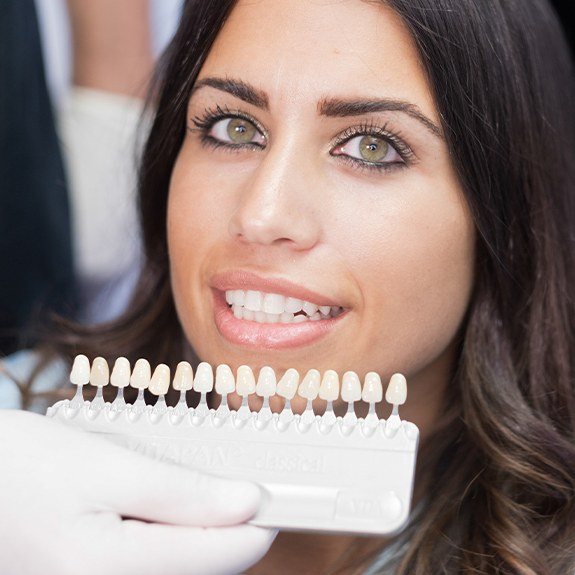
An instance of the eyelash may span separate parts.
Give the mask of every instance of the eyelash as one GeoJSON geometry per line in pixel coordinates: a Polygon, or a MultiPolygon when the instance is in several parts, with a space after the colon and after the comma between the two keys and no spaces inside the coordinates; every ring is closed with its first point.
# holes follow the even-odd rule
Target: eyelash
{"type": "MultiPolygon", "coordinates": [[[[382,172],[409,167],[415,158],[415,154],[402,138],[400,132],[392,132],[387,129],[387,123],[381,126],[372,122],[350,127],[332,141],[330,155],[336,157],[349,164],[354,168],[364,171],[371,171],[382,172]],[[402,159],[402,163],[397,162],[377,164],[362,160],[343,154],[332,154],[334,149],[344,145],[356,136],[375,136],[381,138],[391,145],[402,159]]],[[[255,118],[239,110],[233,110],[226,107],[222,108],[218,105],[214,108],[207,108],[201,116],[192,117],[193,128],[188,128],[192,132],[199,132],[201,143],[206,146],[226,150],[233,153],[243,149],[260,150],[264,148],[258,143],[247,144],[232,144],[221,141],[209,135],[209,131],[218,121],[231,118],[241,118],[252,123],[261,134],[267,138],[267,132],[255,118]]]]}

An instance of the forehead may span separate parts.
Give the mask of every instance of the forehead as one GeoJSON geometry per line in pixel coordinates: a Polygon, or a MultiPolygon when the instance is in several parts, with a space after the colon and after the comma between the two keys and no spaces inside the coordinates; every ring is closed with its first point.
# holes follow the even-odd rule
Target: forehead
{"type": "Polygon", "coordinates": [[[252,84],[268,93],[271,104],[284,100],[319,100],[323,96],[339,95],[404,98],[416,103],[427,114],[436,117],[427,81],[413,40],[399,16],[382,2],[367,2],[363,0],[239,0],[216,40],[199,76],[229,76],[252,84]]]}

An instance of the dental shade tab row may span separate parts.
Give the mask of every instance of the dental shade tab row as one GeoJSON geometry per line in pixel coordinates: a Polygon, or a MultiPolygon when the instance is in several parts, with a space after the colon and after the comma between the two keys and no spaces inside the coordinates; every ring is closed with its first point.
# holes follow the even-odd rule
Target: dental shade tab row
{"type": "Polygon", "coordinates": [[[384,399],[394,407],[386,421],[377,417],[375,405],[383,399],[383,388],[378,374],[368,373],[362,385],[356,373],[347,371],[341,379],[335,371],[309,370],[301,380],[296,369],[288,369],[277,382],[272,367],[263,367],[256,378],[249,366],[240,366],[235,375],[228,365],[218,365],[214,373],[210,364],[200,363],[194,373],[190,363],[180,362],[171,382],[169,367],[161,363],[153,371],[148,361],[140,358],[132,368],[126,358],[117,359],[110,374],[108,363],[102,358],[95,358],[91,365],[86,356],[76,356],[69,379],[78,388],[74,399],[60,401],[48,409],[47,416],[61,423],[90,433],[151,458],[230,478],[256,482],[264,493],[259,510],[249,523],[263,527],[312,532],[359,534],[381,536],[395,533],[407,523],[412,498],[419,433],[417,426],[399,418],[398,407],[406,401],[406,379],[397,373],[391,379],[384,399]],[[306,410],[301,415],[292,413],[291,402],[297,394],[307,400],[306,410]],[[286,403],[281,413],[272,413],[268,402],[274,394],[283,397],[286,403]],[[181,394],[175,407],[166,405],[165,396],[171,386],[181,394]],[[229,409],[227,397],[233,391],[243,399],[238,411],[229,409]],[[349,405],[344,417],[335,417],[333,402],[340,399],[349,405]],[[124,388],[129,386],[139,390],[134,404],[124,402],[124,388]],[[207,394],[213,392],[222,396],[218,409],[208,409],[207,394]],[[111,403],[104,402],[103,388],[109,385],[117,388],[117,395],[111,403]],[[323,415],[314,414],[312,403],[317,397],[328,403],[323,415]],[[263,399],[258,412],[249,410],[248,397],[254,394],[263,399]],[[356,417],[355,408],[360,401],[370,405],[366,419],[356,417]],[[196,407],[188,406],[185,395],[191,389],[201,395],[196,407]],[[96,386],[97,392],[93,401],[84,401],[83,388],[87,385],[96,386]],[[146,389],[158,398],[154,405],[146,405],[143,394],[146,389]]]}
{"type": "MultiPolygon", "coordinates": [[[[198,365],[195,374],[191,365],[184,361],[180,362],[171,382],[169,366],[162,364],[157,365],[153,372],[148,360],[138,358],[132,371],[129,361],[122,356],[116,360],[111,373],[106,360],[100,357],[95,358],[91,366],[86,356],[78,355],[74,361],[70,376],[71,383],[77,386],[77,393],[70,403],[70,407],[80,408],[84,405],[83,386],[90,385],[97,388],[96,396],[90,403],[90,410],[107,409],[114,412],[128,410],[134,414],[149,413],[159,415],[169,412],[177,416],[189,415],[206,416],[210,411],[207,402],[207,394],[214,391],[221,396],[221,404],[215,411],[215,416],[221,418],[232,416],[241,419],[249,419],[255,413],[258,421],[267,421],[275,417],[279,422],[290,423],[296,416],[291,409],[291,401],[297,395],[307,400],[306,409],[299,419],[304,425],[317,421],[323,425],[332,426],[338,421],[346,427],[359,423],[354,407],[360,402],[369,404],[369,413],[360,421],[367,427],[377,427],[381,421],[376,412],[376,404],[383,400],[383,388],[380,376],[374,372],[367,373],[362,386],[359,376],[353,371],[344,372],[342,379],[335,370],[328,370],[321,374],[317,369],[310,369],[301,380],[298,371],[292,368],[288,369],[277,382],[275,371],[269,365],[260,369],[257,379],[249,366],[243,365],[237,368],[236,376],[227,364],[218,365],[214,373],[211,365],[203,362],[198,365]],[[268,403],[274,394],[285,399],[284,409],[278,414],[273,414],[268,403]],[[165,398],[171,384],[174,390],[181,392],[176,407],[168,407],[165,398]],[[109,385],[117,388],[116,399],[110,404],[105,404],[103,396],[103,388],[109,385]],[[349,405],[344,417],[336,417],[332,404],[340,398],[349,405]],[[138,390],[138,396],[134,404],[125,403],[123,389],[129,386],[138,390]],[[242,404],[237,411],[231,410],[226,397],[234,392],[242,398],[242,404]],[[252,393],[264,400],[261,407],[256,413],[249,407],[248,398],[252,393]],[[200,393],[199,403],[194,407],[188,406],[185,393],[190,390],[200,393]],[[318,398],[328,403],[322,416],[315,415],[312,402],[318,398]],[[144,393],[146,389],[158,398],[154,406],[145,404],[144,393]]],[[[392,413],[385,423],[388,428],[397,428],[401,423],[397,407],[406,402],[407,388],[405,377],[395,373],[390,379],[385,396],[386,401],[393,406],[392,413]]]]}

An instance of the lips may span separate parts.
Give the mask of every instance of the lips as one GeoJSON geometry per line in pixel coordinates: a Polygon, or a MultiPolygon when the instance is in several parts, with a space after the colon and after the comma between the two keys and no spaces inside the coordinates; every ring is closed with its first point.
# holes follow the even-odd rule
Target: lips
{"type": "Polygon", "coordinates": [[[215,324],[221,335],[231,343],[254,349],[274,349],[291,348],[308,345],[324,337],[334,329],[346,315],[347,309],[329,296],[323,295],[284,279],[262,278],[250,272],[235,271],[213,276],[210,283],[213,294],[215,324]]]}

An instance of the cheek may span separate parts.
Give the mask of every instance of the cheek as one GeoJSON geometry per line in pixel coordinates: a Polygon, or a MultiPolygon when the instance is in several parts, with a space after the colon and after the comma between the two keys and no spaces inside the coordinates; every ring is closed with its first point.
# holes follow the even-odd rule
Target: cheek
{"type": "Polygon", "coordinates": [[[442,194],[407,194],[403,188],[401,201],[394,202],[386,199],[386,209],[364,210],[361,225],[348,228],[339,245],[356,278],[361,278],[362,307],[358,316],[360,323],[360,347],[379,355],[380,370],[394,369],[413,375],[435,360],[447,348],[459,329],[469,303],[473,284],[474,252],[475,237],[473,224],[457,187],[444,189],[442,194]]]}

